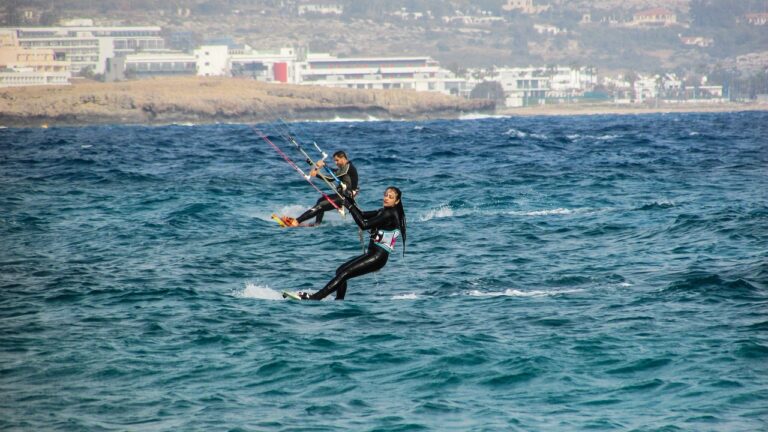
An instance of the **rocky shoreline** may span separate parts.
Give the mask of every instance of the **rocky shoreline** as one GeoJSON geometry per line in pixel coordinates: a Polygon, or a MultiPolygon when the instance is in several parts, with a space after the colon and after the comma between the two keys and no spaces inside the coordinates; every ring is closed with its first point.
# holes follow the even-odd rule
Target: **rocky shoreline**
{"type": "Polygon", "coordinates": [[[40,127],[60,125],[119,124],[137,124],[154,125],[178,123],[255,123],[273,121],[279,117],[287,121],[324,121],[338,119],[418,120],[447,119],[476,115],[526,116],[551,115],[618,115],[681,112],[726,112],[768,110],[768,104],[723,103],[719,104],[649,106],[622,106],[611,104],[566,104],[496,110],[492,100],[471,100],[434,93],[403,90],[360,90],[264,83],[246,79],[211,77],[178,77],[107,83],[82,81],[70,86],[51,86],[8,88],[0,90],[0,127],[40,127]]]}
{"type": "Polygon", "coordinates": [[[493,101],[481,100],[470,100],[434,93],[403,90],[360,90],[264,83],[245,79],[209,77],[181,77],[177,78],[161,78],[113,83],[81,82],[69,86],[8,88],[0,91],[0,126],[13,127],[100,124],[150,124],[227,122],[240,123],[255,123],[282,118],[286,120],[330,120],[336,118],[363,119],[417,119],[456,118],[467,113],[494,113],[493,101]]]}

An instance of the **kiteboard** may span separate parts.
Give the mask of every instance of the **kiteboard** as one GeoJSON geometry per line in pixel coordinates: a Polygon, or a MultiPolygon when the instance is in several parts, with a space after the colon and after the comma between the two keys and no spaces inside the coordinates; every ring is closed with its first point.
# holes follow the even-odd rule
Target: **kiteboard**
{"type": "Polygon", "coordinates": [[[277,222],[280,227],[285,228],[309,227],[317,225],[313,223],[309,223],[294,225],[290,222],[295,221],[295,219],[288,216],[277,216],[277,214],[272,214],[271,218],[276,222],[277,222]]]}
{"type": "Polygon", "coordinates": [[[287,299],[294,300],[302,300],[301,296],[300,298],[298,294],[298,293],[291,292],[287,291],[283,291],[282,293],[282,297],[287,299]]]}

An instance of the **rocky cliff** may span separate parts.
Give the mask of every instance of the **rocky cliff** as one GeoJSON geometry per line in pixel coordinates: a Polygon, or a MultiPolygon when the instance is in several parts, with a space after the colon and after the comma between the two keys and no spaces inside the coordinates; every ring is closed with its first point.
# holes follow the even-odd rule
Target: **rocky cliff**
{"type": "Polygon", "coordinates": [[[209,77],[174,77],[112,83],[82,82],[69,86],[8,88],[0,90],[0,125],[9,126],[109,123],[153,124],[180,122],[240,122],[251,123],[273,120],[277,117],[294,120],[320,120],[338,117],[351,118],[414,119],[455,117],[463,113],[493,111],[494,107],[492,101],[463,99],[435,93],[401,90],[359,90],[263,83],[244,79],[209,77]]]}

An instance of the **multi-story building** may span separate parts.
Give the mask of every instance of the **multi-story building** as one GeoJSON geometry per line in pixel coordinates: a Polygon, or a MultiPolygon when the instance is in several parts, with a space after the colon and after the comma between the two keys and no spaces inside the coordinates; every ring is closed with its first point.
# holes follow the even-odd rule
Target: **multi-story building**
{"type": "Polygon", "coordinates": [[[677,24],[677,17],[675,13],[664,8],[655,8],[637,12],[633,15],[632,24],[639,26],[669,26],[677,24]]]}
{"type": "Polygon", "coordinates": [[[538,4],[538,1],[534,2],[534,0],[507,0],[505,4],[502,7],[503,10],[508,11],[519,11],[526,14],[538,14],[543,12],[549,9],[549,4],[538,4]]]}
{"type": "Polygon", "coordinates": [[[547,72],[546,68],[537,68],[530,67],[526,68],[501,68],[495,69],[494,75],[489,78],[500,83],[504,92],[506,107],[518,107],[538,105],[544,104],[551,87],[551,77],[547,72]]]}
{"type": "Polygon", "coordinates": [[[296,83],[294,63],[302,58],[302,53],[290,47],[282,48],[275,50],[259,51],[254,49],[247,45],[239,47],[230,48],[229,52],[231,67],[231,75],[236,76],[248,76],[258,80],[267,81],[274,81],[288,83],[296,83]]]}
{"type": "Polygon", "coordinates": [[[149,53],[142,53],[130,54],[116,58],[123,60],[114,64],[122,64],[123,75],[139,77],[178,75],[195,75],[197,72],[197,60],[194,54],[190,54],[181,52],[153,52],[149,53]]]}
{"type": "Polygon", "coordinates": [[[555,66],[547,69],[547,73],[551,78],[549,91],[546,96],[550,101],[561,102],[570,101],[582,97],[585,93],[594,89],[598,82],[597,70],[593,67],[577,67],[555,66]]]}
{"type": "Polygon", "coordinates": [[[153,26],[137,27],[107,27],[82,24],[91,24],[90,20],[85,21],[73,23],[78,25],[55,27],[21,27],[5,29],[15,31],[21,47],[31,49],[51,49],[55,54],[57,60],[65,60],[70,62],[72,74],[79,74],[88,69],[95,74],[101,74],[105,72],[108,58],[140,52],[164,50],[164,40],[161,36],[161,28],[153,26]]]}
{"type": "Polygon", "coordinates": [[[342,15],[344,11],[343,5],[337,3],[325,1],[326,2],[307,1],[297,5],[297,11],[298,15],[318,14],[321,15],[342,15]]]}
{"type": "Polygon", "coordinates": [[[0,31],[0,87],[43,85],[68,85],[71,77],[69,62],[56,59],[53,50],[47,49],[31,49],[19,47],[16,31],[0,31]]]}
{"type": "Polygon", "coordinates": [[[410,89],[422,91],[434,91],[446,94],[461,94],[467,81],[457,77],[449,71],[441,68],[438,62],[428,57],[380,57],[358,58],[339,58],[326,54],[309,54],[306,61],[295,63],[297,83],[342,88],[369,89],[410,89]]]}
{"type": "Polygon", "coordinates": [[[204,45],[193,51],[197,64],[197,75],[204,76],[230,76],[231,64],[227,45],[204,45]]]}
{"type": "Polygon", "coordinates": [[[752,25],[759,26],[763,26],[768,25],[768,13],[749,13],[744,16],[746,22],[752,25]]]}

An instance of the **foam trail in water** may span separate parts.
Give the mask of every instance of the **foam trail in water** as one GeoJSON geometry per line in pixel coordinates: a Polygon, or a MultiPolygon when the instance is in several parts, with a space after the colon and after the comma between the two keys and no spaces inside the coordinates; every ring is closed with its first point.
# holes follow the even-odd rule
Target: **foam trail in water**
{"type": "Polygon", "coordinates": [[[391,298],[394,300],[414,300],[419,298],[417,294],[413,293],[410,293],[406,294],[396,295],[391,298]]]}
{"type": "Polygon", "coordinates": [[[248,282],[242,291],[236,290],[233,293],[234,296],[240,298],[251,298],[269,300],[283,300],[281,292],[272,289],[267,286],[248,282]]]}

